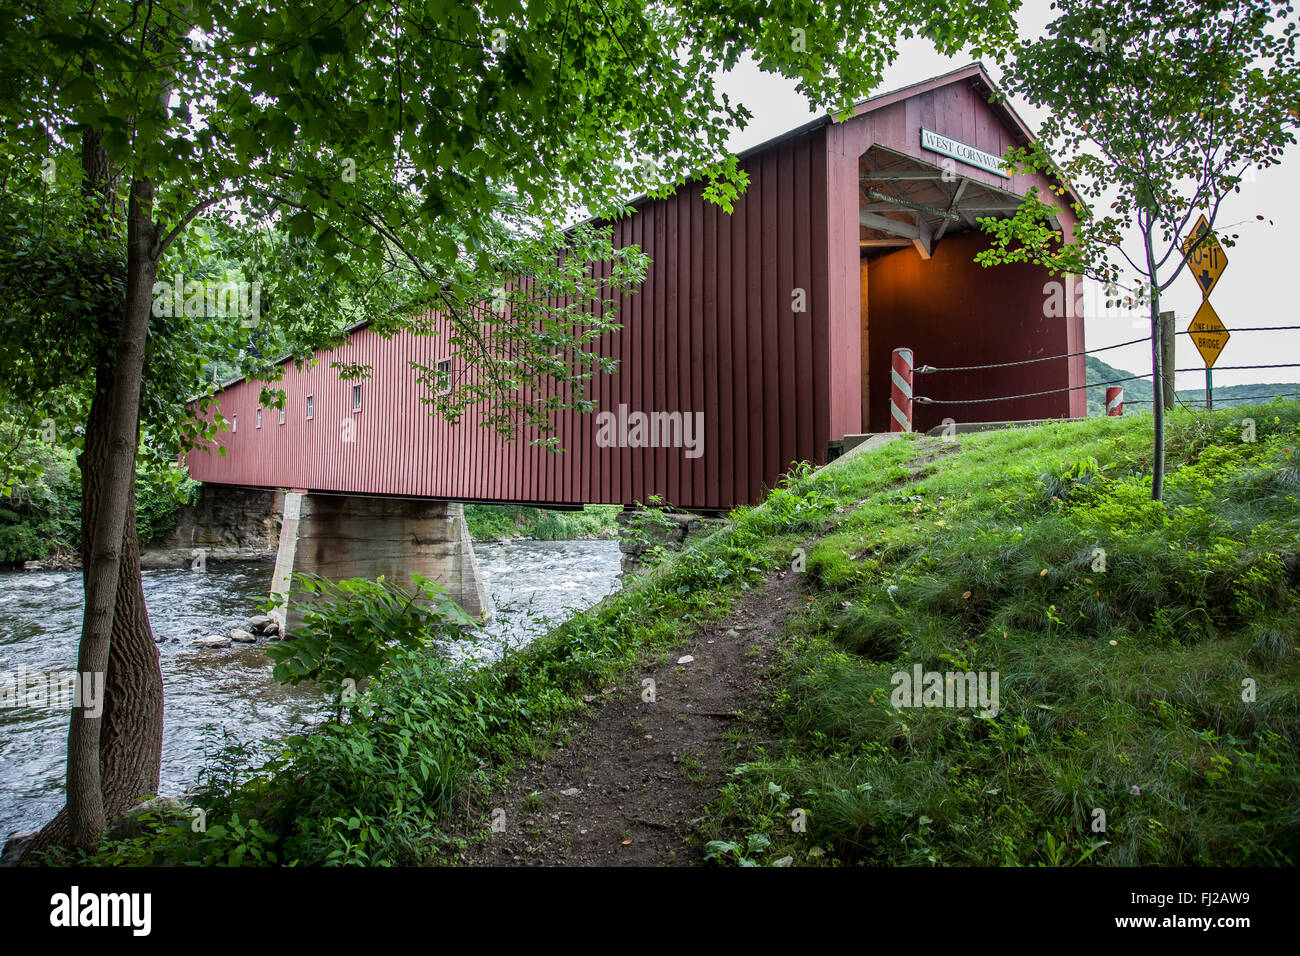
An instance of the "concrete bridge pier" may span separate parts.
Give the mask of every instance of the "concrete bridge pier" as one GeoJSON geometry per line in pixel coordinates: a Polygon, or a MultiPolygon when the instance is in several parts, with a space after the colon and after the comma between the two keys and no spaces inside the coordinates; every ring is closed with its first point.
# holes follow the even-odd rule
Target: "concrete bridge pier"
{"type": "MultiPolygon", "coordinates": [[[[369,496],[309,494],[299,489],[285,493],[283,516],[271,594],[289,595],[292,574],[313,573],[335,581],[351,577],[378,578],[410,585],[412,572],[438,583],[472,617],[485,622],[493,612],[482,582],[460,502],[369,496]]],[[[289,600],[273,613],[287,633],[301,618],[289,600]]]]}

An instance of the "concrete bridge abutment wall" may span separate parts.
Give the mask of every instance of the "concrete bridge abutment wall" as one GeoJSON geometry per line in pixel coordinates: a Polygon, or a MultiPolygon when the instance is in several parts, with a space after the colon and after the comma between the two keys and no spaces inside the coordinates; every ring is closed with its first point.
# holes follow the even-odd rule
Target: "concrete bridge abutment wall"
{"type": "MultiPolygon", "coordinates": [[[[409,586],[415,573],[439,584],[472,617],[485,621],[493,613],[479,573],[461,503],[431,500],[369,496],[314,494],[291,490],[284,495],[284,509],[271,594],[289,595],[293,574],[312,573],[333,580],[355,577],[379,578],[409,586]]],[[[300,617],[291,599],[273,613],[288,630],[292,628],[300,617]]]]}

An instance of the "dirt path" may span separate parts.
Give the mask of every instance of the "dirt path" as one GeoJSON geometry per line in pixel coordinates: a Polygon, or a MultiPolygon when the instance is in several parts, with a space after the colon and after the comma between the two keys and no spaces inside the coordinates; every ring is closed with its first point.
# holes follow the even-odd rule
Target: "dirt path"
{"type": "MultiPolygon", "coordinates": [[[[790,613],[804,598],[795,573],[775,570],[726,619],[697,630],[686,645],[670,652],[669,662],[625,675],[623,682],[589,698],[584,721],[546,759],[517,768],[508,783],[489,793],[478,833],[491,832],[486,844],[471,840],[460,861],[477,865],[598,866],[693,865],[701,862],[698,841],[690,841],[695,825],[723,782],[729,732],[759,730],[768,700],[763,675],[790,613]],[[493,816],[501,829],[489,828],[493,816]]],[[[910,484],[939,456],[958,450],[956,445],[923,440],[908,467],[910,484]]]]}
{"type": "Polygon", "coordinates": [[[505,788],[491,793],[489,806],[504,811],[504,831],[493,832],[487,845],[473,845],[462,855],[465,862],[482,865],[686,865],[700,862],[697,850],[688,845],[694,822],[722,783],[725,736],[734,729],[752,729],[764,708],[763,672],[774,640],[781,632],[788,612],[801,597],[792,573],[772,572],[759,589],[744,598],[738,610],[724,620],[698,630],[687,645],[671,651],[668,663],[628,674],[622,684],[590,698],[588,720],[545,760],[519,769],[505,788]]]}

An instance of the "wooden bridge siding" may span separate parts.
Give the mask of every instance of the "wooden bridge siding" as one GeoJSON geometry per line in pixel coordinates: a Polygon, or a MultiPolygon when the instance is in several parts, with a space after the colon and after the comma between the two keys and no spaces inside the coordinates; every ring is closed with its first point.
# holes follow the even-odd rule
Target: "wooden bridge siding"
{"type": "Polygon", "coordinates": [[[760,272],[758,294],[749,305],[762,345],[763,362],[760,382],[763,389],[757,398],[764,415],[762,473],[775,474],[780,470],[782,428],[781,409],[766,402],[768,383],[779,383],[781,358],[779,352],[778,313],[773,306],[779,294],[777,268],[779,225],[777,219],[776,156],[770,152],[762,155],[759,184],[760,190],[755,197],[761,209],[762,228],[758,235],[760,272]]]}
{"type": "MultiPolygon", "coordinates": [[[[907,99],[872,110],[833,126],[860,154],[876,142],[921,161],[938,166],[946,157],[921,148],[919,128],[923,126],[998,156],[1017,143],[1015,135],[989,108],[981,93],[963,82],[920,93],[907,99]]],[[[1009,178],[953,160],[957,175],[997,188],[1023,194],[1033,185],[1038,185],[1041,193],[1047,194],[1048,184],[1043,176],[1018,174],[1009,178]]]]}
{"type": "MultiPolygon", "coordinates": [[[[813,214],[825,215],[812,172],[824,166],[824,141],[819,132],[777,146],[743,164],[750,176],[750,187],[730,216],[703,202],[701,186],[692,186],[666,201],[642,204],[632,234],[654,258],[647,280],[625,319],[627,334],[653,339],[651,349],[641,348],[642,387],[653,381],[653,400],[631,408],[704,413],[706,452],[698,460],[640,449],[632,452],[657,483],[643,490],[677,502],[722,502],[725,506],[755,500],[793,460],[817,457],[818,433],[825,437],[825,423],[816,421],[813,327],[826,321],[825,277],[816,278],[814,264],[820,261],[811,226],[813,214]],[[808,314],[790,312],[791,290],[797,285],[808,290],[808,314]]],[[[645,500],[634,485],[634,499],[645,500]]]]}
{"type": "MultiPolygon", "coordinates": [[[[616,243],[638,243],[654,258],[644,284],[619,304],[623,331],[602,337],[593,347],[621,363],[614,376],[597,375],[590,386],[601,410],[704,412],[704,453],[692,460],[680,449],[596,448],[595,415],[561,414],[555,423],[564,456],[527,444],[527,437],[507,443],[479,426],[482,416],[473,408],[456,427],[432,418],[419,398],[411,360],[427,365],[448,356],[442,340],[403,333],[385,341],[369,329],[358,330],[334,355],[318,354],[314,368],[285,372],[286,424],[279,425],[276,411],[267,407],[261,432],[253,427],[259,384],[239,382],[220,395],[223,415],[240,414],[239,431],[222,435],[227,457],[199,452],[191,456],[191,472],[202,481],[388,495],[569,504],[646,502],[653,494],[682,507],[723,508],[758,500],[792,461],[824,457],[827,434],[824,358],[813,351],[828,338],[828,278],[825,273],[825,133],[820,129],[777,145],[742,164],[752,177],[749,189],[730,216],[704,202],[700,185],[690,186],[666,200],[647,201],[614,228],[616,243]],[[328,365],[332,359],[372,366],[360,412],[351,412],[351,387],[328,365]],[[805,289],[808,312],[792,313],[792,289],[805,289]],[[303,418],[306,395],[314,395],[314,418],[303,418]],[[343,442],[346,420],[353,421],[355,443],[343,442]]],[[[462,375],[461,356],[452,356],[454,375],[462,375]]]]}

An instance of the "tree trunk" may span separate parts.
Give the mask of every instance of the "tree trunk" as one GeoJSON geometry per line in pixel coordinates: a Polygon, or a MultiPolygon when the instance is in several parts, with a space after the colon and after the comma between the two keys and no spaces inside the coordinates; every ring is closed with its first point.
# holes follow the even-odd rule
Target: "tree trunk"
{"type": "MultiPolygon", "coordinates": [[[[163,712],[162,677],[143,592],[134,504],[135,466],[129,468],[129,480],[100,727],[98,758],[103,819],[107,822],[142,799],[157,792],[160,776],[163,712]]],[[[110,448],[110,413],[117,365],[112,349],[105,345],[96,359],[94,389],[79,460],[82,481],[81,554],[84,592],[89,596],[92,549],[110,448]]],[[[122,210],[115,205],[112,167],[98,131],[86,130],[82,138],[83,193],[98,198],[100,217],[92,219],[89,227],[106,234],[113,214],[122,210]]],[[[34,850],[73,843],[70,810],[66,805],[41,831],[29,848],[34,850]]],[[[105,321],[104,343],[119,340],[123,326],[121,314],[105,321]]],[[[138,380],[133,393],[138,408],[140,389],[138,380]]],[[[134,448],[138,447],[139,427],[137,421],[134,448]]],[[[144,287],[152,289],[152,277],[144,287]]],[[[146,261],[152,263],[152,249],[146,261]]]]}
{"type": "MultiPolygon", "coordinates": [[[[163,716],[163,687],[158,655],[144,601],[134,507],[134,471],[125,523],[105,689],[105,700],[99,747],[100,785],[106,822],[145,798],[157,793],[160,775],[163,716]]],[[[97,364],[95,386],[79,463],[82,475],[81,556],[84,583],[91,565],[91,544],[108,456],[109,398],[115,369],[111,354],[101,356],[97,364]]],[[[66,807],[44,827],[31,848],[38,849],[71,843],[69,815],[66,807]]]]}
{"type": "MultiPolygon", "coordinates": [[[[79,674],[104,674],[107,683],[117,593],[122,574],[124,536],[132,499],[137,447],[139,402],[156,264],[154,252],[157,230],[152,218],[153,186],[148,180],[134,180],[131,185],[128,215],[127,290],[122,322],[114,358],[115,371],[109,391],[107,445],[89,552],[90,559],[83,571],[85,583],[85,605],[78,661],[79,674]]],[[[109,710],[94,718],[83,708],[73,706],[69,733],[67,803],[68,844],[81,847],[92,846],[100,839],[106,824],[101,765],[101,735],[109,710]]],[[[124,666],[114,679],[129,686],[137,683],[124,666]]]]}

